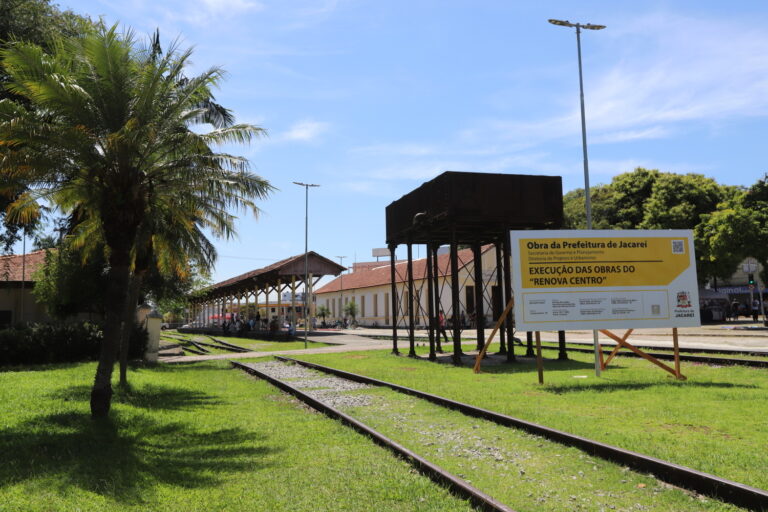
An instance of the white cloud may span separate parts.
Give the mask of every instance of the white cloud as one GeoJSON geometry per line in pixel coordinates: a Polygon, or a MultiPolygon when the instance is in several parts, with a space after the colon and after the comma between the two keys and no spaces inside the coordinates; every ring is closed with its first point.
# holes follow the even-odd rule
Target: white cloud
{"type": "MultiPolygon", "coordinates": [[[[765,57],[768,35],[762,26],[747,20],[711,20],[672,15],[664,13],[608,25],[620,27],[602,32],[590,41],[591,50],[585,56],[585,95],[587,128],[590,143],[612,143],[643,139],[659,139],[679,132],[685,123],[715,122],[743,118],[768,116],[768,61],[765,57]]],[[[536,119],[481,119],[460,134],[465,141],[511,141],[523,145],[536,145],[567,137],[576,140],[581,130],[577,87],[572,79],[573,71],[563,69],[566,87],[555,93],[550,103],[555,107],[562,107],[564,94],[572,96],[570,111],[536,119]]]]}
{"type": "Polygon", "coordinates": [[[315,140],[328,130],[330,126],[329,123],[310,120],[303,120],[296,123],[292,126],[284,133],[278,136],[278,140],[301,141],[311,141],[315,140]]]}

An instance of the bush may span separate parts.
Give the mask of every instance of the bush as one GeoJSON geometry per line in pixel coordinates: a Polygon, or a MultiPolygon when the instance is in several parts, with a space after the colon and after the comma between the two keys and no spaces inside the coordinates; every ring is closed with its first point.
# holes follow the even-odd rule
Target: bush
{"type": "MultiPolygon", "coordinates": [[[[86,361],[98,359],[100,344],[103,337],[103,331],[100,325],[90,322],[59,324],[55,323],[43,324],[33,324],[0,330],[0,365],[29,364],[39,364],[86,361]]],[[[143,327],[135,325],[131,335],[129,358],[140,358],[146,350],[148,335],[143,327]]]]}

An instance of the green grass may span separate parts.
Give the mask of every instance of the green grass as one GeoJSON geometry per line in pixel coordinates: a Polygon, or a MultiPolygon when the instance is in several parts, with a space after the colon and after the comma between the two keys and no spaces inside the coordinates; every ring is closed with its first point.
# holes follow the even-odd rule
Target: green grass
{"type": "MultiPolygon", "coordinates": [[[[684,356],[687,355],[720,358],[745,359],[752,360],[764,361],[768,360],[768,356],[760,355],[754,355],[724,351],[716,352],[706,352],[686,351],[679,353],[684,356]]],[[[673,355],[673,349],[664,347],[651,347],[647,348],[641,348],[642,351],[648,353],[656,353],[673,355]]],[[[566,343],[566,350],[573,348],[592,350],[592,346],[585,344],[576,344],[566,343]]],[[[556,343],[552,342],[542,343],[542,350],[553,349],[557,349],[556,343]]],[[[602,345],[603,350],[612,350],[616,345],[609,345],[602,345]]],[[[622,348],[619,354],[629,352],[627,348],[622,348]]],[[[516,345],[516,353],[520,353],[516,345]]],[[[523,354],[526,348],[522,348],[523,354]]],[[[609,354],[605,354],[606,359],[609,354]]]]}
{"type": "MultiPolygon", "coordinates": [[[[690,379],[685,382],[675,381],[660,369],[643,360],[617,357],[601,378],[595,378],[591,354],[572,354],[572,360],[564,362],[548,360],[545,365],[545,386],[538,385],[534,362],[529,361],[497,366],[483,366],[484,373],[475,376],[470,369],[391,355],[386,351],[360,353],[301,355],[302,359],[370,376],[437,394],[677,463],[763,489],[768,489],[768,452],[764,449],[768,440],[768,370],[743,367],[712,367],[683,363],[682,372],[690,379]]],[[[426,349],[421,347],[417,351],[424,356],[426,349]]]]}
{"type": "Polygon", "coordinates": [[[320,510],[411,511],[469,510],[467,503],[454,497],[363,436],[301,406],[270,386],[216,361],[194,365],[134,369],[130,373],[131,391],[115,395],[109,421],[92,421],[88,412],[88,397],[95,364],[56,365],[30,370],[0,371],[0,510],[7,511],[316,511],[320,510]]]}
{"type": "MultiPolygon", "coordinates": [[[[306,348],[303,341],[298,341],[278,342],[228,336],[213,336],[217,339],[220,339],[231,344],[245,348],[252,351],[261,352],[291,350],[297,350],[306,348]]],[[[184,334],[171,332],[175,338],[167,336],[162,339],[171,343],[178,342],[178,338],[196,341],[200,341],[211,344],[216,344],[210,337],[202,335],[184,334]]],[[[233,353],[232,351],[204,346],[212,354],[220,354],[233,353]]],[[[332,345],[319,342],[308,341],[307,348],[320,348],[332,345]]]]}
{"type": "Polygon", "coordinates": [[[518,510],[556,511],[569,510],[637,510],[665,512],[670,511],[733,511],[742,509],[718,501],[689,494],[648,476],[637,473],[542,438],[464,415],[388,389],[377,388],[371,391],[357,392],[373,399],[370,405],[351,408],[348,412],[393,439],[470,482],[484,492],[518,510]]]}

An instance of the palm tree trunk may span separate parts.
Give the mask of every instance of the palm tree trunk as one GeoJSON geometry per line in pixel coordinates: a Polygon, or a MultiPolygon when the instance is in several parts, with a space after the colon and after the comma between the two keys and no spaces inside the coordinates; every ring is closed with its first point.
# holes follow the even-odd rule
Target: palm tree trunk
{"type": "Polygon", "coordinates": [[[104,336],[101,346],[98,364],[90,399],[91,414],[94,418],[107,416],[110,410],[112,393],[111,378],[121,334],[121,324],[123,319],[128,290],[130,272],[129,259],[129,250],[119,251],[113,248],[110,258],[110,266],[107,289],[105,296],[105,317],[104,336]]]}
{"type": "Polygon", "coordinates": [[[122,387],[127,387],[127,366],[130,344],[130,340],[135,322],[136,312],[136,308],[143,278],[143,272],[135,272],[130,279],[130,283],[128,287],[128,293],[122,326],[120,345],[119,370],[119,385],[122,387]]]}

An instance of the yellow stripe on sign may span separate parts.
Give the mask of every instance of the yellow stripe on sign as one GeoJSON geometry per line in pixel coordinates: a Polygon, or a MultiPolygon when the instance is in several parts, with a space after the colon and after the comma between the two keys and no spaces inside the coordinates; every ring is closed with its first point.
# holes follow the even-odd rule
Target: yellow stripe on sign
{"type": "Polygon", "coordinates": [[[686,238],[674,237],[626,237],[617,236],[594,238],[519,239],[522,279],[523,288],[591,288],[629,286],[667,286],[690,266],[690,247],[686,238]]]}

